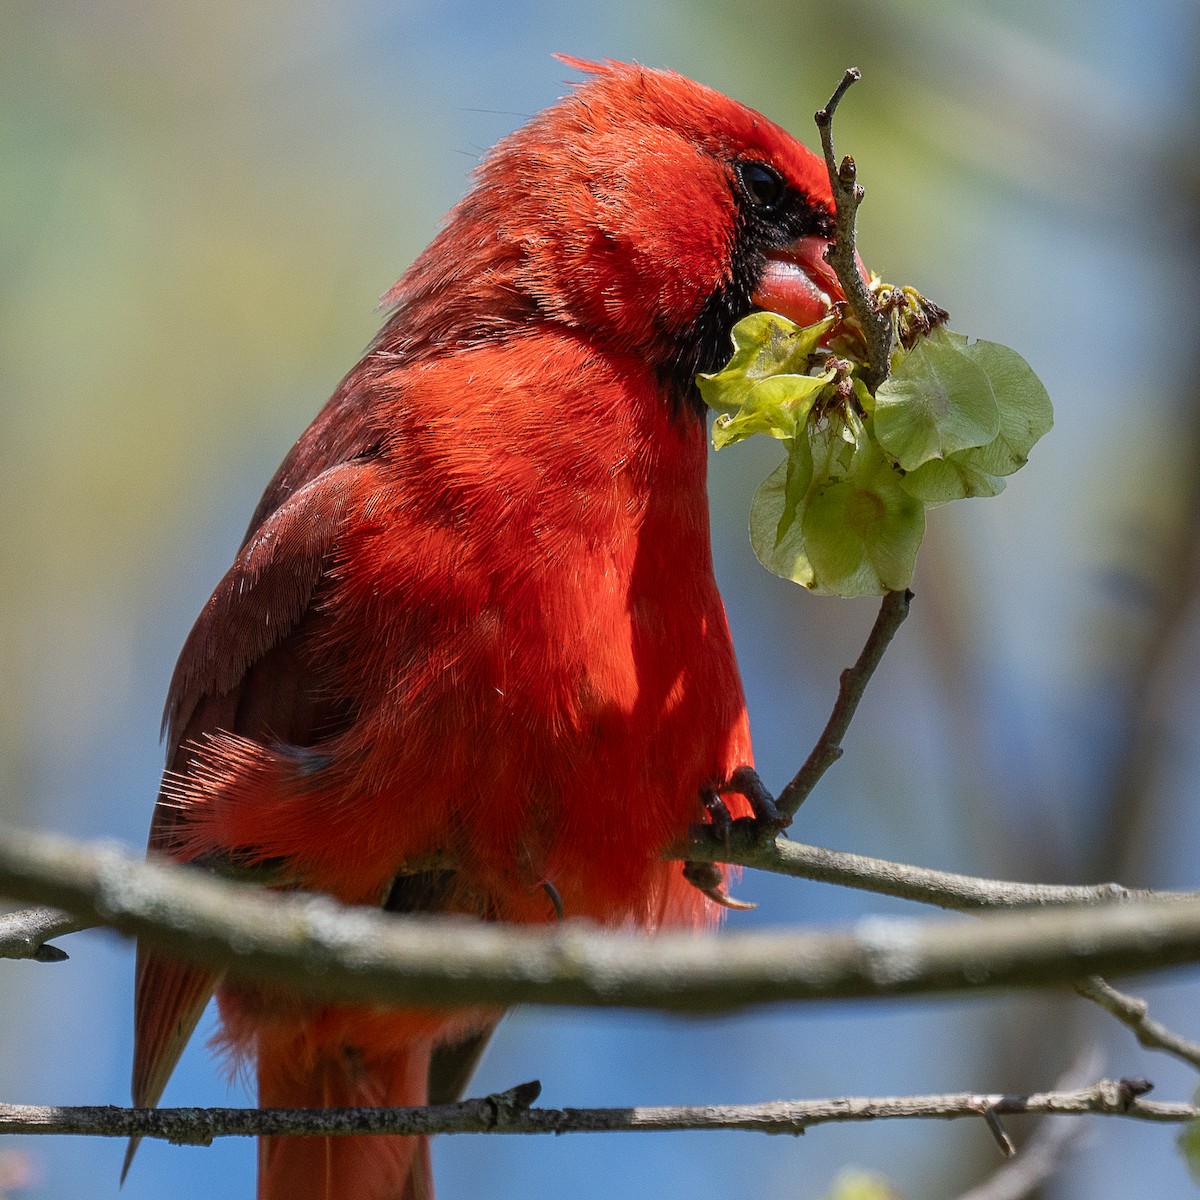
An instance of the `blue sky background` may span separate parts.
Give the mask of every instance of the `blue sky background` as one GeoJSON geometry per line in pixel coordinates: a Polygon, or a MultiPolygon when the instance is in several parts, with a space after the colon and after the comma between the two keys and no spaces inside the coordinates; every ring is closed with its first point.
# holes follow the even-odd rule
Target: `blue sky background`
{"type": "MultiPolygon", "coordinates": [[[[159,711],[178,645],[234,551],[266,478],[376,329],[375,302],[428,240],[485,147],[565,90],[555,51],[673,66],[756,106],[812,142],[811,114],[852,61],[866,72],[839,115],[839,149],[854,153],[869,194],[859,225],[863,257],[887,279],[913,283],[952,311],[955,328],[1017,347],[1045,379],[1058,425],[1002,497],[937,512],[918,567],[916,608],[863,706],[843,760],[804,809],[796,836],[812,842],[967,872],[1055,880],[1118,877],[1129,884],[1198,885],[1195,555],[1197,184],[1197,8],[1186,0],[1125,3],[939,2],[564,4],[278,0],[186,6],[158,0],[14,0],[0,14],[0,607],[0,815],[35,826],[142,844],[160,769],[159,711]]],[[[1164,1098],[1189,1096],[1196,1080],[1072,998],[1060,996],[779,1008],[716,1020],[526,1009],[507,1018],[476,1080],[481,1092],[540,1077],[546,1104],[676,1103],[1048,1086],[1082,1043],[1100,1041],[1112,1074],[1151,1075],[1164,1098]]],[[[822,1128],[799,1140],[728,1135],[440,1139],[434,1152],[442,1199],[762,1196],[818,1200],[848,1163],[883,1171],[910,1200],[950,1197],[998,1164],[982,1124],[822,1128]]],[[[757,567],[744,532],[751,491],[775,462],[771,446],[746,446],[714,459],[711,483],[717,562],[747,684],[761,770],[779,788],[805,756],[876,606],[812,598],[757,567]]],[[[8,964],[0,974],[0,1099],[28,1103],[125,1103],[131,1043],[132,947],[96,932],[71,938],[69,965],[8,964]]],[[[1062,1200],[1193,1193],[1166,1128],[1100,1122],[1049,1193],[1062,1200]]],[[[253,1144],[228,1141],[205,1150],[145,1144],[124,1197],[250,1196],[253,1144]]],[[[116,1196],[121,1145],[88,1139],[23,1139],[37,1199],[116,1196]]],[[[732,925],[834,923],[903,907],[839,890],[747,875],[739,892],[761,906],[732,925]]],[[[197,1038],[164,1097],[171,1104],[240,1103],[197,1038]]],[[[1181,971],[1146,985],[1158,1015],[1198,1037],[1196,974],[1181,971]]]]}

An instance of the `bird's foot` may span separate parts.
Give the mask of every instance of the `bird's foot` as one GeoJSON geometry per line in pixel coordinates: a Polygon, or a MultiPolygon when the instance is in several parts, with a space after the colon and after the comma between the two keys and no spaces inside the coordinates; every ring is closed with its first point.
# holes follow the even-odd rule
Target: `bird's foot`
{"type": "Polygon", "coordinates": [[[717,789],[720,794],[739,793],[749,802],[753,815],[752,819],[758,838],[771,838],[791,824],[791,817],[780,811],[772,794],[752,767],[742,766],[734,771],[727,782],[717,789]]]}

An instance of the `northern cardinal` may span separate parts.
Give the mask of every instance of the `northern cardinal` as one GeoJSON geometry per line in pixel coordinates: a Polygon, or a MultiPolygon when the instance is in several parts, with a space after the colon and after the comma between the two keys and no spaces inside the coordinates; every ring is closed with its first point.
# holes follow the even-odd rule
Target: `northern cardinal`
{"type": "MultiPolygon", "coordinates": [[[[440,232],[385,298],[392,315],[270,481],[237,558],[200,614],[177,663],[167,702],[168,765],[151,828],[150,850],[221,871],[259,870],[269,886],[326,892],[344,903],[530,923],[584,917],[608,926],[705,926],[719,910],[662,852],[704,816],[703,800],[752,763],[746,708],[726,618],[713,576],[706,498],[706,421],[693,378],[725,361],[733,323],[758,305],[811,324],[842,294],[822,255],[832,231],[833,203],[823,162],[772,121],[671,71],[566,59],[588,79],[492,149],[440,232]]],[[[317,1005],[139,951],[133,1096],[137,1105],[155,1104],[210,995],[218,990],[222,1049],[256,1072],[260,1106],[418,1105],[458,1098],[500,1013],[317,1005]]],[[[402,1137],[261,1138],[259,1200],[432,1200],[428,1140],[402,1137]]],[[[730,799],[735,816],[754,808],[753,787],[730,799]]]]}

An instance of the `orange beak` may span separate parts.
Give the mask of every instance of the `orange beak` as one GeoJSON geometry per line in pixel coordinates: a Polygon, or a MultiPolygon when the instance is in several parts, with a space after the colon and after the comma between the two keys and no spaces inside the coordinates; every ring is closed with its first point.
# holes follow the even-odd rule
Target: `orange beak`
{"type": "MultiPolygon", "coordinates": [[[[814,235],[801,237],[783,249],[771,252],[768,256],[761,280],[752,295],[753,303],[761,309],[779,313],[802,326],[811,325],[824,318],[834,302],[844,300],[845,296],[833,270],[823,257],[830,243],[827,239],[814,235]]],[[[860,258],[857,266],[864,279],[868,277],[860,258]]]]}

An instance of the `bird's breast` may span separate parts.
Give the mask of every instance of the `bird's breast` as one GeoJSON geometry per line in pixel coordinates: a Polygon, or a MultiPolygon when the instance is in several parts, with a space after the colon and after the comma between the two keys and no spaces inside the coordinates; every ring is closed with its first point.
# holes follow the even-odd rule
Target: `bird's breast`
{"type": "Polygon", "coordinates": [[[532,399],[476,410],[470,423],[441,422],[413,429],[384,489],[368,498],[342,549],[329,619],[344,688],[356,690],[359,717],[344,739],[378,837],[391,838],[399,856],[438,852],[459,864],[473,905],[494,915],[533,921],[551,914],[543,884],[550,883],[569,911],[608,920],[639,919],[662,898],[660,852],[700,817],[699,792],[749,758],[743,698],[725,615],[713,578],[705,490],[704,426],[660,408],[640,415],[641,395],[608,396],[598,423],[598,400],[576,381],[554,405],[541,388],[537,421],[516,421],[532,399]],[[372,636],[348,638],[339,649],[336,630],[368,630],[372,636]]]}

